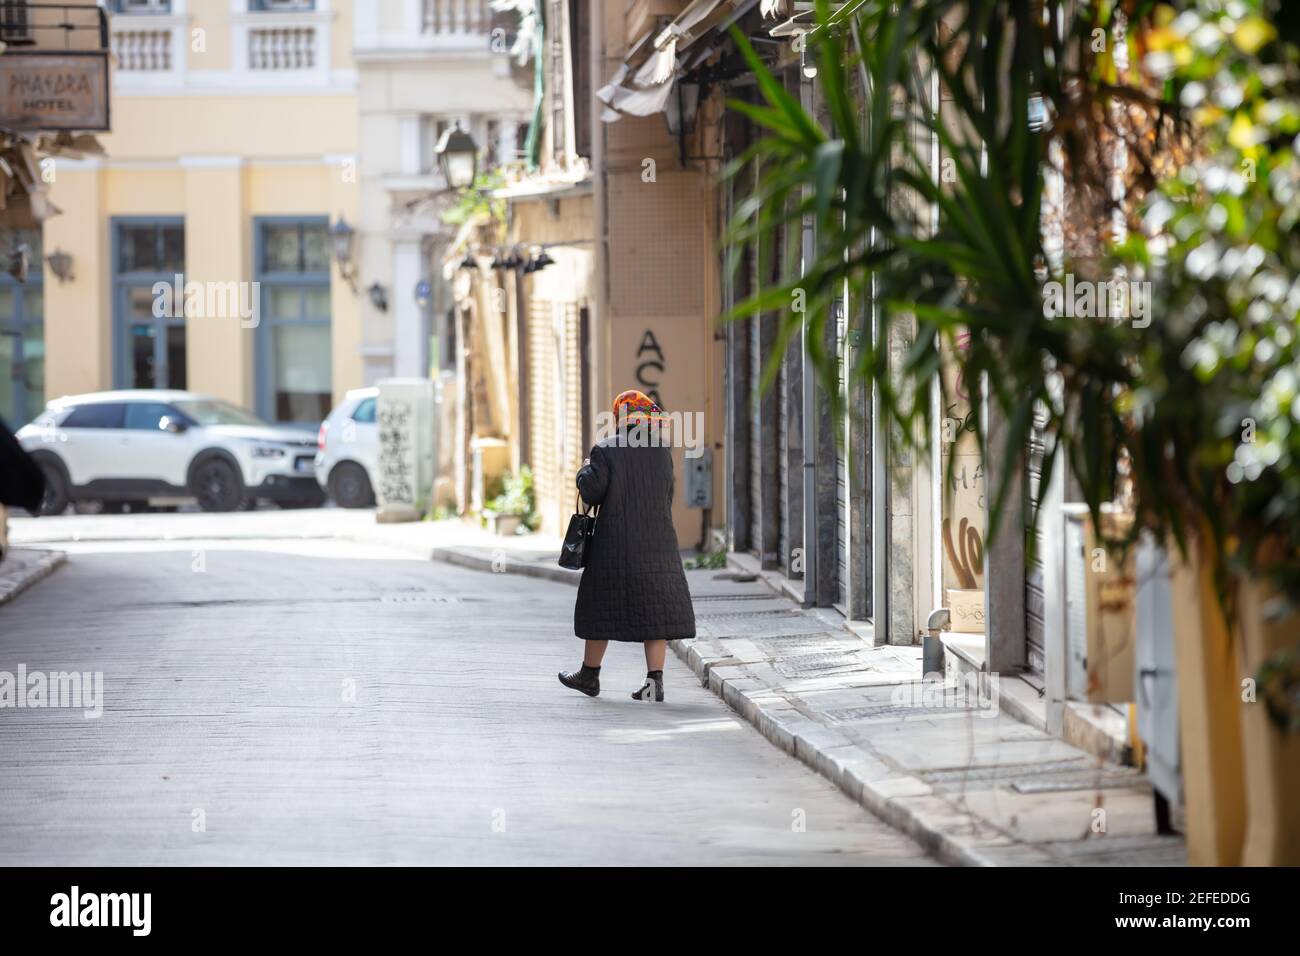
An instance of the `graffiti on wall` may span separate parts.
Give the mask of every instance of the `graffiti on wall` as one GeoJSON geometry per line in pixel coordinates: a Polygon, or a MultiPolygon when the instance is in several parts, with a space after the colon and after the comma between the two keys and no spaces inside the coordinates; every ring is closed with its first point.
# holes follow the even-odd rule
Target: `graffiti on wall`
{"type": "Polygon", "coordinates": [[[379,497],[382,502],[414,503],[414,473],[416,464],[412,430],[413,409],[410,403],[403,401],[389,401],[380,403],[377,416],[379,425],[379,497]]]}
{"type": "Polygon", "coordinates": [[[646,329],[637,350],[636,380],[638,388],[663,408],[664,404],[658,391],[662,383],[661,378],[666,368],[664,354],[652,330],[646,329]]]}

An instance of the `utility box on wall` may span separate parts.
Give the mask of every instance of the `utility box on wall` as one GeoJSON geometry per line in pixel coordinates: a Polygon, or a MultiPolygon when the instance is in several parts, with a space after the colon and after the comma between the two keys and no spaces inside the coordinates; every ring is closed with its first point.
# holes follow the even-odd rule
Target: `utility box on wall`
{"type": "Polygon", "coordinates": [[[693,457],[687,455],[684,459],[685,480],[684,485],[684,500],[688,507],[706,509],[711,508],[713,504],[713,457],[711,449],[704,448],[699,456],[693,457]]]}
{"type": "Polygon", "coordinates": [[[383,522],[418,521],[430,507],[434,477],[435,422],[432,381],[427,378],[383,379],[378,384],[376,418],[379,437],[377,502],[379,506],[377,520],[383,522]]]}

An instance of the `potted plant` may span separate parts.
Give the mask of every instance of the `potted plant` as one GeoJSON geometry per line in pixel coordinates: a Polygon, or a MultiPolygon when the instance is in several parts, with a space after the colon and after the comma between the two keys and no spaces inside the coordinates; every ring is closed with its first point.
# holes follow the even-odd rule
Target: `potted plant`
{"type": "Polygon", "coordinates": [[[530,467],[524,464],[518,474],[506,474],[502,480],[502,491],[490,501],[482,512],[491,531],[500,535],[512,535],[532,529],[536,522],[533,477],[530,467]]]}

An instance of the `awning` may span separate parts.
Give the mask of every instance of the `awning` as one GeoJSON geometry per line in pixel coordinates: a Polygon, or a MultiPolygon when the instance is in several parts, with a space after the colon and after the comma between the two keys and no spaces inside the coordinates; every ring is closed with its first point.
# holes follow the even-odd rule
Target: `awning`
{"type": "MultiPolygon", "coordinates": [[[[783,0],[763,0],[764,15],[767,16],[770,7],[773,15],[792,14],[769,30],[769,35],[780,39],[789,38],[793,39],[803,35],[815,35],[824,27],[818,23],[814,3],[808,2],[794,2],[788,3],[783,0]]],[[[830,4],[831,14],[826,26],[832,27],[852,14],[863,5],[863,0],[849,0],[830,4]]]]}
{"type": "Polygon", "coordinates": [[[664,111],[677,81],[699,65],[712,53],[721,37],[732,24],[758,4],[759,0],[695,0],[661,30],[648,32],[636,41],[609,83],[595,93],[606,107],[602,115],[604,122],[615,122],[624,115],[647,116],[664,111]]]}

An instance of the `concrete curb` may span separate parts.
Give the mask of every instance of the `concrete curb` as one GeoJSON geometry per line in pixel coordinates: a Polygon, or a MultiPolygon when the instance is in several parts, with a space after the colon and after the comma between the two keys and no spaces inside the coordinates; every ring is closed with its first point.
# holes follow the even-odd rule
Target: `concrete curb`
{"type": "Polygon", "coordinates": [[[8,604],[37,582],[48,576],[66,562],[66,553],[59,551],[46,551],[22,549],[12,549],[0,565],[0,606],[8,604]]]}
{"type": "MultiPolygon", "coordinates": [[[[850,798],[887,823],[912,837],[939,861],[956,866],[996,866],[995,862],[979,851],[977,845],[938,825],[917,808],[922,798],[932,797],[931,786],[915,776],[893,772],[832,729],[799,713],[789,702],[749,675],[730,658],[710,658],[695,639],[669,642],[673,650],[708,688],[766,737],[769,741],[832,782],[850,798]]],[[[940,810],[931,800],[929,810],[940,810]]]]}
{"type": "Polygon", "coordinates": [[[435,547],[429,552],[432,560],[480,571],[507,573],[537,578],[571,586],[577,587],[581,578],[580,573],[567,570],[556,565],[535,564],[511,559],[507,551],[503,560],[458,548],[435,547]]]}

